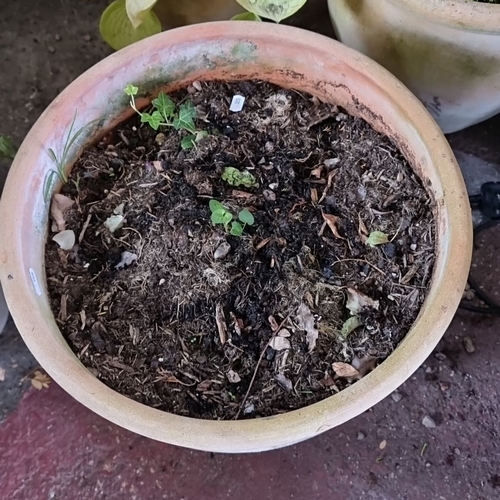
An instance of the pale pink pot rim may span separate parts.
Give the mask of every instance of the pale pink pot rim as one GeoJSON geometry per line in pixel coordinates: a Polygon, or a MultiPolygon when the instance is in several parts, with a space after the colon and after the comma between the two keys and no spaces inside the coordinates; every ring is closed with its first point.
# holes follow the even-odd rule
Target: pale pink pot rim
{"type": "Polygon", "coordinates": [[[478,2],[471,0],[388,0],[395,5],[401,5],[419,15],[433,20],[433,21],[448,25],[460,30],[466,30],[491,33],[500,33],[500,4],[493,4],[478,2]]]}
{"type": "MultiPolygon", "coordinates": [[[[471,222],[466,190],[456,161],[440,129],[419,101],[392,75],[370,59],[331,39],[291,27],[242,22],[217,22],[171,30],[135,44],[103,60],[72,83],[46,110],[25,139],[9,173],[0,207],[0,226],[2,230],[0,257],[0,277],[11,312],[26,343],[34,355],[55,381],[80,402],[103,417],[139,434],[173,444],[201,450],[225,452],[263,451],[299,442],[338,425],[360,414],[391,393],[418,368],[432,351],[451,320],[458,304],[466,281],[471,255],[471,222]],[[311,406],[274,417],[236,421],[207,421],[178,416],[147,407],[113,391],[88,372],[71,351],[58,331],[43,294],[38,294],[29,272],[29,238],[44,238],[43,234],[33,236],[31,226],[34,193],[25,191],[42,189],[40,180],[33,177],[44,148],[44,142],[63,111],[70,109],[79,99],[91,94],[97,84],[107,78],[112,86],[113,77],[145,53],[158,54],[170,46],[198,47],[229,44],[237,40],[255,43],[260,57],[267,60],[303,51],[317,72],[324,71],[325,65],[337,69],[329,71],[333,92],[339,79],[350,73],[358,75],[355,88],[366,88],[387,101],[384,106],[397,116],[388,116],[387,120],[400,120],[408,134],[408,141],[416,145],[415,161],[430,162],[434,169],[430,174],[438,200],[439,218],[443,234],[432,289],[412,330],[394,353],[370,374],[354,385],[338,394],[311,406]]],[[[42,250],[38,249],[34,258],[43,259],[42,250]]],[[[306,67],[306,62],[297,59],[297,64],[306,67]]]]}

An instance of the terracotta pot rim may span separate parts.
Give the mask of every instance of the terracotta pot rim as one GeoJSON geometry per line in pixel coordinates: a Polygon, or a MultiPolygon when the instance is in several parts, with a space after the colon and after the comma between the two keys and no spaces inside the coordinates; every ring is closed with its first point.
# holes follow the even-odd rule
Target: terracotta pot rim
{"type": "Polygon", "coordinates": [[[388,395],[413,373],[431,352],[454,315],[466,281],[470,262],[472,238],[470,212],[463,207],[468,201],[464,183],[450,148],[438,126],[418,100],[394,76],[370,59],[336,41],[320,35],[295,28],[279,25],[270,30],[268,24],[262,23],[223,21],[175,29],[144,40],[106,58],[79,77],[46,109],[23,142],[9,174],[0,206],[0,276],[12,314],[26,343],[37,359],[59,385],[83,404],[107,419],[139,434],[166,442],[201,450],[225,452],[262,451],[299,442],[340,424],[362,413],[388,395]],[[145,51],[155,53],[181,43],[213,43],[226,39],[259,43],[267,48],[295,45],[297,49],[311,52],[315,60],[324,61],[331,57],[352,69],[360,80],[384,90],[387,100],[398,105],[401,114],[410,124],[421,154],[427,154],[438,174],[442,201],[440,209],[448,233],[442,242],[440,262],[431,286],[432,301],[427,299],[410,333],[391,356],[365,378],[336,395],[304,408],[273,417],[234,421],[214,421],[188,418],[160,411],[131,400],[109,388],[88,372],[62,339],[50,337],[56,322],[50,323],[33,291],[33,285],[27,272],[26,248],[19,228],[23,221],[32,221],[20,211],[19,200],[31,180],[29,166],[43,149],[43,141],[61,110],[75,103],[75,96],[92,87],[93,83],[117,72],[145,51]]]}
{"type": "Polygon", "coordinates": [[[388,0],[395,5],[402,5],[421,16],[432,19],[437,22],[462,30],[466,30],[482,32],[500,33],[500,4],[493,4],[477,2],[470,0],[388,0]]]}

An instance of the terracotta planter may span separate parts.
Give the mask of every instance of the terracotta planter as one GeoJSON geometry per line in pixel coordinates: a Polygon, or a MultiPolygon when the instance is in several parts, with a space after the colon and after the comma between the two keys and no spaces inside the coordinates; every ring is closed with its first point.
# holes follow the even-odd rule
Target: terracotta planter
{"type": "MultiPolygon", "coordinates": [[[[461,174],[451,151],[439,128],[416,98],[388,72],[364,56],[331,39],[294,28],[268,25],[264,23],[222,22],[177,29],[154,36],[109,56],[72,83],[48,108],[33,127],[20,149],[9,174],[0,208],[1,247],[0,254],[0,276],[11,312],[27,345],[44,368],[72,396],[103,417],[134,432],[165,442],[197,449],[224,452],[260,451],[288,445],[315,436],[360,414],[391,393],[413,373],[432,351],[452,319],[465,285],[471,255],[471,224],[468,200],[461,174]],[[437,259],[430,292],[412,329],[394,353],[370,374],[346,390],[312,406],[275,417],[240,421],[206,421],[177,416],[144,406],[109,389],[84,368],[63,339],[48,304],[43,260],[49,208],[42,194],[45,176],[52,167],[46,148],[59,148],[77,109],[77,126],[101,117],[102,121],[97,134],[102,134],[131,113],[122,89],[130,82],[144,88],[174,90],[196,79],[246,79],[255,77],[317,95],[321,99],[341,104],[352,114],[363,117],[378,130],[393,137],[436,201],[437,239],[437,259]]],[[[87,138],[83,137],[71,155],[73,161],[87,138]]]]}
{"type": "Polygon", "coordinates": [[[438,122],[445,133],[457,131],[486,119],[500,112],[500,5],[481,3],[470,0],[328,0],[330,13],[337,36],[341,41],[371,57],[393,73],[418,96],[438,122]]]}

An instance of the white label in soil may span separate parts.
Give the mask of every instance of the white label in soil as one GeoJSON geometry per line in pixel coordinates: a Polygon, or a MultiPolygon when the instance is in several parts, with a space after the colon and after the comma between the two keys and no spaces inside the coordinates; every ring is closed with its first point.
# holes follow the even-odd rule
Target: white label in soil
{"type": "Polygon", "coordinates": [[[234,112],[238,112],[242,110],[245,101],[245,97],[240,95],[234,95],[232,99],[230,107],[230,111],[234,112]]]}
{"type": "Polygon", "coordinates": [[[37,278],[35,271],[31,268],[29,268],[29,273],[35,290],[38,295],[41,296],[42,294],[42,292],[39,284],[37,278]]]}

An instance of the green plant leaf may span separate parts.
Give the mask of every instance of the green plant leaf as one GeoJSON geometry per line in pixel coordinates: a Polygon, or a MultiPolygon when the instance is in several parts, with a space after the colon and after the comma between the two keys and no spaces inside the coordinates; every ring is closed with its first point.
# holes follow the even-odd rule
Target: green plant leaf
{"type": "Polygon", "coordinates": [[[251,173],[247,172],[242,172],[237,169],[233,167],[226,167],[223,172],[221,178],[229,184],[235,186],[244,186],[249,188],[259,186],[255,178],[251,173]]]}
{"type": "Polygon", "coordinates": [[[237,0],[237,2],[250,12],[258,16],[271,19],[278,23],[282,20],[292,15],[300,9],[305,4],[307,0],[237,0]]]}
{"type": "Polygon", "coordinates": [[[152,105],[161,113],[166,121],[167,121],[171,118],[175,111],[175,104],[170,97],[163,92],[160,92],[157,97],[157,98],[152,101],[152,105]]]}
{"type": "Polygon", "coordinates": [[[227,212],[223,209],[221,210],[216,210],[212,212],[211,216],[211,220],[213,224],[224,224],[224,216],[227,212]]]}
{"type": "Polygon", "coordinates": [[[384,233],[380,231],[375,231],[371,232],[366,241],[366,245],[367,244],[373,247],[384,244],[389,242],[389,240],[388,236],[384,233]]]}
{"type": "Polygon", "coordinates": [[[243,227],[239,222],[233,221],[231,226],[230,233],[231,235],[236,236],[241,236],[243,233],[243,227]]]}
{"type": "Polygon", "coordinates": [[[342,327],[341,334],[341,335],[344,339],[348,337],[348,335],[354,331],[354,330],[363,325],[359,317],[355,316],[352,316],[345,321],[342,327]]]}
{"type": "Polygon", "coordinates": [[[239,220],[245,224],[250,225],[250,226],[254,224],[254,217],[252,213],[248,210],[246,209],[242,209],[244,210],[240,211],[238,216],[239,220]]]}
{"type": "Polygon", "coordinates": [[[125,94],[129,96],[133,96],[137,95],[139,88],[131,84],[129,84],[125,87],[124,92],[125,94]]]}
{"type": "Polygon", "coordinates": [[[193,148],[196,144],[196,135],[192,134],[190,134],[182,139],[181,142],[181,148],[184,150],[188,150],[193,148]]]}
{"type": "Polygon", "coordinates": [[[218,210],[225,210],[225,209],[222,203],[216,200],[213,199],[209,201],[209,207],[212,213],[218,210]]]}
{"type": "Polygon", "coordinates": [[[0,158],[3,158],[14,159],[15,156],[17,151],[11,139],[8,137],[0,134],[0,158]]]}
{"type": "Polygon", "coordinates": [[[188,102],[182,104],[179,108],[179,115],[174,120],[173,125],[176,130],[184,129],[192,133],[196,133],[196,128],[193,120],[196,116],[196,111],[192,103],[188,101],[188,102]]]}
{"type": "Polygon", "coordinates": [[[44,180],[43,190],[43,194],[44,200],[47,203],[50,199],[50,197],[52,189],[56,176],[58,175],[56,171],[52,170],[48,172],[44,180]]]}
{"type": "Polygon", "coordinates": [[[207,131],[201,130],[203,131],[196,131],[196,138],[195,140],[196,142],[200,142],[201,140],[209,135],[207,131]]]}
{"type": "Polygon", "coordinates": [[[225,210],[223,217],[223,222],[224,224],[228,224],[233,219],[233,215],[230,212],[226,211],[225,210]]]}
{"type": "Polygon", "coordinates": [[[149,124],[154,130],[158,129],[162,121],[162,116],[158,110],[156,110],[151,114],[147,113],[143,113],[141,116],[141,122],[149,124]]]}
{"type": "Polygon", "coordinates": [[[252,12],[243,12],[232,17],[231,20],[238,21],[249,21],[262,22],[262,19],[256,14],[252,12]]]}
{"type": "Polygon", "coordinates": [[[149,12],[154,6],[158,0],[126,0],[126,9],[127,15],[133,27],[136,28],[142,23],[149,12]]]}
{"type": "Polygon", "coordinates": [[[99,27],[101,35],[105,42],[109,44],[113,49],[118,50],[138,41],[161,32],[161,22],[153,11],[150,10],[145,13],[141,23],[135,29],[127,14],[125,0],[115,0],[106,8],[101,17],[99,27]]]}

